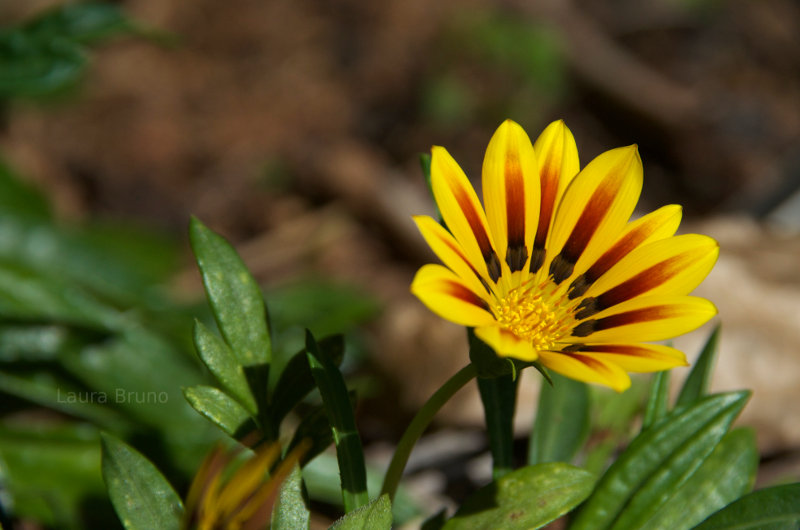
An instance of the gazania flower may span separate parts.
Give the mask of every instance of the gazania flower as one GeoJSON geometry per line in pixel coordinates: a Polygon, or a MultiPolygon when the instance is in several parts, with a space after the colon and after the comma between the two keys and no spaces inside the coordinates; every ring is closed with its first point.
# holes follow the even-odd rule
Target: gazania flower
{"type": "Polygon", "coordinates": [[[669,205],[630,222],[642,185],[642,165],[636,145],[605,151],[580,171],[577,150],[571,131],[560,121],[550,124],[533,145],[521,126],[509,120],[499,127],[487,147],[482,174],[484,209],[463,171],[443,147],[432,148],[431,184],[445,227],[426,215],[414,218],[422,234],[444,265],[423,265],[412,282],[411,291],[436,314],[455,323],[475,328],[475,334],[500,356],[535,362],[573,379],[607,385],[621,392],[631,384],[627,372],[652,372],[688,364],[683,354],[672,347],[647,342],[666,340],[699,327],[717,313],[710,301],[688,295],[709,273],[718,256],[718,245],[712,238],[694,234],[674,236],[681,218],[681,207],[669,205]]]}

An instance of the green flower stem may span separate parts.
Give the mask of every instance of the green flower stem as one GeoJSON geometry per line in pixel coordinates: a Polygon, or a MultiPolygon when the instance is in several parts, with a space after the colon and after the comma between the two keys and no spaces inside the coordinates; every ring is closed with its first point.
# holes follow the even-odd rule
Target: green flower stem
{"type": "Polygon", "coordinates": [[[478,383],[481,399],[483,404],[493,463],[493,479],[498,479],[513,470],[513,419],[515,410],[518,379],[511,374],[507,374],[496,378],[478,378],[478,383]]]}
{"type": "Polygon", "coordinates": [[[387,494],[393,499],[412,449],[441,407],[458,391],[477,375],[477,371],[473,364],[469,364],[455,374],[434,393],[418,412],[409,425],[398,444],[384,479],[381,494],[387,494]]]}

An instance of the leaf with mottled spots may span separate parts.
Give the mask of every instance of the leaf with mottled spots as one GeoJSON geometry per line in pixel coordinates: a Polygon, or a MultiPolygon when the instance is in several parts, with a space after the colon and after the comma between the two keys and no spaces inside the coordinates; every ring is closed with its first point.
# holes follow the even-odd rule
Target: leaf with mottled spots
{"type": "Polygon", "coordinates": [[[444,530],[463,530],[501,528],[509,530],[539,528],[568,512],[589,495],[595,482],[595,476],[589,472],[565,463],[556,462],[524,467],[504,476],[481,489],[468,499],[444,526],[444,530]]]}
{"type": "Polygon", "coordinates": [[[268,364],[271,359],[271,346],[265,306],[260,288],[233,247],[222,237],[209,229],[198,219],[192,218],[190,224],[190,240],[205,287],[210,305],[218,326],[227,344],[231,347],[242,366],[268,364]]]}
{"type": "Polygon", "coordinates": [[[172,487],[154,465],[140,453],[120,440],[105,433],[102,437],[102,471],[109,495],[119,518],[127,530],[150,530],[155,529],[168,530],[180,528],[183,506],[180,499],[172,487]]]}
{"type": "Polygon", "coordinates": [[[347,514],[335,522],[329,529],[333,530],[391,530],[392,518],[391,504],[388,495],[384,494],[367,504],[354,511],[347,514]]]}

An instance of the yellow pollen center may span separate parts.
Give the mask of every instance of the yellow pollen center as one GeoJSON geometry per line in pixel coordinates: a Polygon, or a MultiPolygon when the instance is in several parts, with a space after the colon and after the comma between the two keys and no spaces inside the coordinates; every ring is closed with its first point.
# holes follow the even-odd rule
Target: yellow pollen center
{"type": "Polygon", "coordinates": [[[572,308],[574,304],[569,303],[564,296],[552,296],[542,289],[544,285],[537,287],[528,287],[524,285],[511,289],[504,297],[498,297],[493,305],[492,310],[499,325],[520,337],[529,341],[537,351],[557,349],[556,344],[563,337],[568,335],[575,323],[572,308]]]}

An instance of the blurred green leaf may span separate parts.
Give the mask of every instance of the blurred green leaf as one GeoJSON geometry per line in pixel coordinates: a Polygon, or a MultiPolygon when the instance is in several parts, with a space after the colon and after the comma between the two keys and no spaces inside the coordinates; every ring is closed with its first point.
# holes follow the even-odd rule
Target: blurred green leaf
{"type": "Polygon", "coordinates": [[[195,321],[194,330],[194,343],[199,356],[209,370],[216,378],[220,385],[234,397],[251,415],[255,415],[257,411],[257,406],[242,368],[232,351],[220,338],[199,321],[195,321]]]}
{"type": "Polygon", "coordinates": [[[675,410],[668,418],[651,428],[640,433],[601,478],[594,492],[578,513],[570,528],[574,530],[611,528],[618,521],[625,521],[632,524],[654,510],[699,467],[725,433],[748,399],[749,392],[732,392],[709,396],[701,399],[691,406],[675,410]]]}
{"type": "Polygon", "coordinates": [[[242,366],[269,364],[271,357],[270,335],[267,325],[267,316],[261,290],[234,249],[226,240],[203,225],[198,219],[193,217],[190,223],[190,241],[195,254],[210,305],[219,328],[228,345],[232,348],[242,366]]]}
{"type": "Polygon", "coordinates": [[[388,495],[384,494],[374,500],[337,520],[329,529],[334,530],[389,530],[392,526],[392,517],[391,504],[388,495]]]}
{"type": "Polygon", "coordinates": [[[708,339],[686,380],[680,392],[676,401],[676,407],[689,404],[695,401],[704,395],[707,391],[713,367],[714,360],[717,352],[721,326],[717,325],[708,339]]]}
{"type": "Polygon", "coordinates": [[[503,376],[494,378],[477,378],[480,396],[483,406],[486,425],[493,462],[493,479],[497,479],[513,470],[513,419],[516,407],[516,399],[518,380],[511,373],[503,376]]]}
{"type": "Polygon", "coordinates": [[[531,435],[528,458],[531,465],[540,463],[561,461],[570,462],[586,439],[589,431],[589,393],[586,384],[552,373],[553,384],[549,385],[543,382],[541,386],[536,418],[531,435]]]}
{"type": "Polygon", "coordinates": [[[120,440],[105,433],[102,437],[102,469],[109,495],[120,520],[127,530],[147,530],[158,529],[162,530],[179,529],[183,512],[183,506],[180,499],[170,484],[152,463],[140,453],[120,440]]]}
{"type": "Polygon", "coordinates": [[[796,530],[800,525],[800,482],[786,485],[776,486],[752,492],[715,513],[695,528],[695,530],[796,530]]]}
{"type": "Polygon", "coordinates": [[[80,46],[66,39],[52,39],[42,40],[21,30],[12,30],[0,33],[0,97],[38,97],[62,91],[72,87],[79,79],[86,67],[87,60],[80,46]]]}
{"type": "Polygon", "coordinates": [[[670,371],[663,371],[653,374],[650,392],[643,416],[642,427],[642,431],[657,423],[661,419],[666,416],[669,410],[669,391],[670,371]]]}
{"type": "Polygon", "coordinates": [[[333,435],[330,424],[324,406],[320,405],[313,408],[302,416],[287,450],[290,451],[299,446],[301,442],[305,439],[311,440],[312,444],[303,454],[300,461],[303,466],[315,458],[333,443],[333,435]]]}
{"type": "Polygon", "coordinates": [[[489,484],[467,499],[452,518],[443,526],[444,530],[460,530],[484,528],[523,529],[538,528],[554,520],[569,511],[589,495],[595,482],[595,476],[589,472],[565,463],[545,463],[521,468],[489,484]]]}
{"type": "Polygon", "coordinates": [[[43,40],[61,38],[84,44],[92,44],[118,34],[131,31],[135,27],[133,23],[122,11],[117,5],[102,2],[83,2],[81,3],[61,5],[44,13],[25,25],[24,30],[30,35],[43,40]]]}
{"type": "Polygon", "coordinates": [[[336,447],[341,476],[342,492],[345,510],[348,513],[366,504],[368,500],[365,463],[361,441],[355,422],[354,415],[346,385],[340,371],[329,357],[321,353],[318,345],[311,333],[307,331],[306,338],[306,351],[310,369],[322,397],[322,401],[328,418],[336,447]]]}
{"type": "MultiPolygon", "coordinates": [[[[270,409],[273,430],[277,432],[281,422],[288,413],[307,395],[315,388],[315,381],[311,372],[305,349],[292,356],[279,378],[271,398],[270,409]]],[[[342,335],[335,335],[321,339],[318,343],[320,354],[329,358],[335,366],[340,366],[344,357],[344,339],[342,335]]]]}
{"type": "Polygon", "coordinates": [[[754,433],[746,429],[736,429],[727,433],[701,467],[641,526],[650,530],[678,530],[691,528],[712,513],[745,494],[752,488],[759,460],[754,433]]]}
{"type": "Polygon", "coordinates": [[[299,466],[297,464],[291,473],[281,486],[272,515],[271,530],[300,530],[309,528],[310,516],[310,512],[303,497],[303,489],[302,474],[299,466]]]}
{"type": "Polygon", "coordinates": [[[251,420],[250,415],[236,400],[217,388],[203,385],[184,388],[184,395],[186,399],[193,408],[211,421],[232,437],[239,439],[246,435],[249,430],[251,420]]]}
{"type": "Polygon", "coordinates": [[[46,221],[51,220],[52,214],[49,202],[43,194],[35,187],[29,184],[12,170],[4,161],[0,160],[0,216],[28,219],[38,221],[46,221]]]}
{"type": "Polygon", "coordinates": [[[4,495],[10,496],[15,515],[21,518],[36,520],[41,524],[54,528],[112,528],[116,518],[106,495],[101,473],[101,462],[97,431],[90,426],[77,424],[25,423],[5,421],[0,427],[0,473],[2,477],[4,495]]]}

